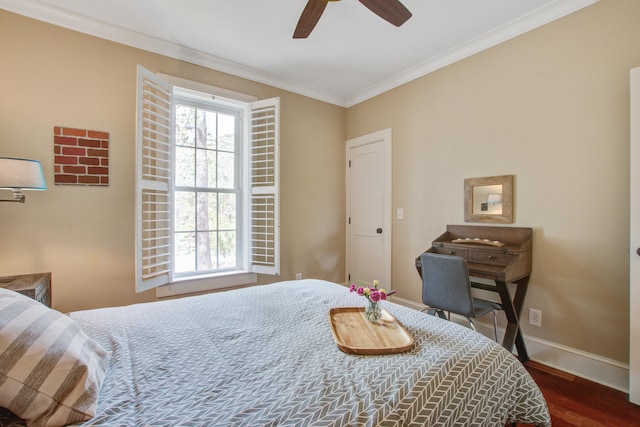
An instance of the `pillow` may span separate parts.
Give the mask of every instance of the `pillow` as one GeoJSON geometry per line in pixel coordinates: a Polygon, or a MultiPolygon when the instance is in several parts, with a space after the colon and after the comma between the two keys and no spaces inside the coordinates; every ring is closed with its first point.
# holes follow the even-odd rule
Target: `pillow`
{"type": "Polygon", "coordinates": [[[86,335],[71,318],[15,291],[0,288],[0,405],[26,420],[27,426],[46,427],[61,426],[91,419],[95,414],[98,394],[105,376],[111,354],[86,335]]]}

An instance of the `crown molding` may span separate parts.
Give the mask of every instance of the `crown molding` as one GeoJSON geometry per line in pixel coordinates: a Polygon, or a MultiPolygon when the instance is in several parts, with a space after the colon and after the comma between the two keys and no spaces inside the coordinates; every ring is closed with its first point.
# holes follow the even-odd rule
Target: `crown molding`
{"type": "Polygon", "coordinates": [[[88,17],[63,10],[35,0],[0,0],[0,8],[28,17],[79,32],[180,60],[285,90],[332,104],[348,108],[489,48],[593,4],[601,0],[559,0],[451,49],[444,53],[419,64],[366,89],[349,96],[343,97],[328,94],[314,88],[283,80],[269,73],[193,49],[102,22],[88,17]]]}
{"type": "Polygon", "coordinates": [[[379,84],[374,85],[347,98],[345,107],[350,107],[421,77],[442,68],[511,39],[598,2],[599,0],[557,0],[552,3],[471,40],[455,47],[437,56],[395,75],[379,84]]]}
{"type": "Polygon", "coordinates": [[[340,106],[345,107],[345,98],[338,97],[324,93],[315,89],[284,80],[261,70],[230,61],[210,54],[113,25],[102,22],[86,16],[63,10],[35,0],[0,0],[0,8],[8,11],[51,24],[82,33],[136,48],[155,53],[247,79],[340,106]]]}

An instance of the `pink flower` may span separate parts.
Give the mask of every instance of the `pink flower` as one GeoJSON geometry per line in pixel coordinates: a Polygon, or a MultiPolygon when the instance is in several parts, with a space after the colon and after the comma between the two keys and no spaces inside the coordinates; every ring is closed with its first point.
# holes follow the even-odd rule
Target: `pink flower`
{"type": "Polygon", "coordinates": [[[373,286],[364,286],[358,287],[356,283],[352,283],[349,287],[349,291],[357,293],[359,295],[364,297],[372,303],[377,303],[381,301],[386,300],[392,295],[398,291],[392,290],[387,290],[379,286],[379,280],[373,280],[373,286]]]}

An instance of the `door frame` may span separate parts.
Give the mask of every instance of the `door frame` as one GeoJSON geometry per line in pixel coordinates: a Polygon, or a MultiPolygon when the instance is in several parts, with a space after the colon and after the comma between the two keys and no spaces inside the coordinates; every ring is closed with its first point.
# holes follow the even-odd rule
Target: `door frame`
{"type": "Polygon", "coordinates": [[[346,141],[346,220],[346,236],[345,283],[349,283],[349,275],[351,268],[350,252],[351,250],[351,233],[349,222],[351,211],[351,182],[349,168],[350,168],[351,150],[355,148],[374,143],[382,142],[383,158],[383,170],[380,172],[383,176],[383,189],[384,193],[383,198],[383,231],[384,269],[384,277],[379,279],[384,288],[391,289],[392,243],[392,131],[390,127],[376,132],[351,139],[346,141]]]}
{"type": "Polygon", "coordinates": [[[636,309],[640,303],[640,255],[640,227],[640,67],[630,70],[630,227],[629,292],[629,400],[634,403],[640,405],[640,312],[636,309]]]}

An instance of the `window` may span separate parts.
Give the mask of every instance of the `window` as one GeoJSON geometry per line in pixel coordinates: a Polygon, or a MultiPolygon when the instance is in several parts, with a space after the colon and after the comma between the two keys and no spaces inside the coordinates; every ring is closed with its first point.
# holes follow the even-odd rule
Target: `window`
{"type": "Polygon", "coordinates": [[[241,246],[236,243],[243,236],[238,213],[242,212],[240,178],[242,167],[240,160],[241,111],[224,110],[214,104],[201,106],[190,100],[177,98],[175,104],[175,129],[174,204],[174,246],[174,275],[183,275],[239,269],[243,266],[241,246]]]}
{"type": "Polygon", "coordinates": [[[236,101],[212,96],[210,92],[174,87],[169,82],[139,66],[138,79],[136,193],[136,291],[140,291],[190,278],[208,277],[209,283],[217,277],[251,272],[279,275],[278,166],[278,99],[249,102],[236,101]]]}

